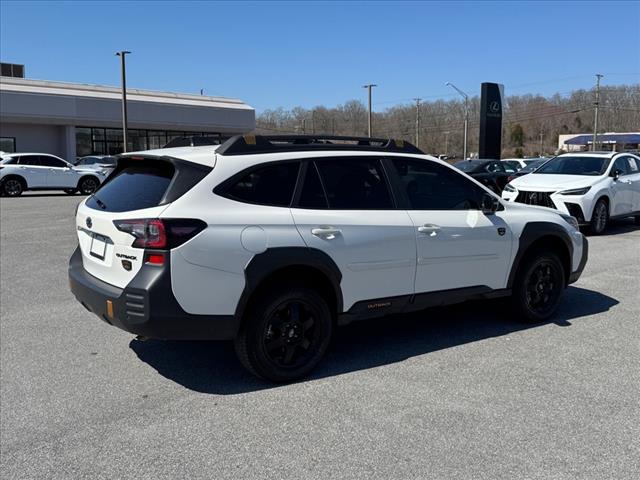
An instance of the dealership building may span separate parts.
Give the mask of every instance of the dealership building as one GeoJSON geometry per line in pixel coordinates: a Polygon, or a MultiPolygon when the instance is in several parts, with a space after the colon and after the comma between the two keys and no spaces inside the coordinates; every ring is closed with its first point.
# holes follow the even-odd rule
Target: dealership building
{"type": "MultiPolygon", "coordinates": [[[[123,152],[122,109],[121,89],[117,87],[36,80],[0,75],[0,150],[7,152],[38,152],[55,154],[68,160],[91,154],[116,154],[123,152]]],[[[255,128],[255,110],[240,100],[230,98],[151,91],[127,88],[128,130],[128,151],[133,151],[159,148],[176,137],[196,135],[214,136],[223,139],[233,135],[250,132],[255,128]]]]}

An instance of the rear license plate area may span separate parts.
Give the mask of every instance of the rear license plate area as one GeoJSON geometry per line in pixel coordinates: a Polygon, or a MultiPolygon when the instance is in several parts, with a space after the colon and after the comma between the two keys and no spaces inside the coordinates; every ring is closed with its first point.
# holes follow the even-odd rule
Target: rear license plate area
{"type": "Polygon", "coordinates": [[[92,234],[90,249],[90,255],[104,261],[106,249],[106,237],[100,236],[102,235],[92,234]]]}

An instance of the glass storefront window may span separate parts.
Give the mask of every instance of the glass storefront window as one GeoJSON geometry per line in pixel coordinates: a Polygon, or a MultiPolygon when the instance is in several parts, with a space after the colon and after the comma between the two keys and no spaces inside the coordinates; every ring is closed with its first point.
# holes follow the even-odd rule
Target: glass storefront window
{"type": "Polygon", "coordinates": [[[0,151],[8,153],[15,153],[16,151],[16,139],[13,137],[0,137],[0,151]]]}
{"type": "Polygon", "coordinates": [[[147,144],[147,134],[146,130],[132,130],[128,130],[128,151],[142,151],[148,149],[147,144]]]}
{"type": "Polygon", "coordinates": [[[92,138],[92,133],[90,128],[76,128],[76,156],[79,157],[90,155],[93,153],[92,138]]]}
{"type": "MultiPolygon", "coordinates": [[[[116,155],[123,152],[123,138],[122,129],[86,127],[76,127],[76,146],[77,156],[96,155],[116,155]]],[[[161,148],[174,138],[196,136],[211,136],[226,139],[218,133],[189,132],[135,129],[129,129],[127,141],[128,145],[128,151],[141,151],[161,148]]]]}

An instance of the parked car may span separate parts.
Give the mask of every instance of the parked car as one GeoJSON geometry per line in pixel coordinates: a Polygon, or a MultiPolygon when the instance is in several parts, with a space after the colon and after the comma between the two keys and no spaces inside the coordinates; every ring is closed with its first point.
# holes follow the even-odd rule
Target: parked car
{"type": "Polygon", "coordinates": [[[549,159],[542,159],[536,160],[529,162],[526,166],[508,176],[508,181],[510,182],[514,179],[519,177],[534,172],[538,168],[544,164],[549,159]]]}
{"type": "Polygon", "coordinates": [[[552,208],[576,218],[579,224],[589,226],[592,233],[599,234],[604,231],[610,218],[635,217],[636,223],[640,223],[640,157],[631,154],[611,152],[579,152],[559,155],[545,163],[530,174],[518,178],[507,184],[502,194],[502,198],[510,202],[515,202],[552,208]]]}
{"type": "Polygon", "coordinates": [[[514,172],[514,173],[519,171],[523,168],[523,163],[515,161],[516,160],[502,160],[503,164],[504,165],[506,170],[507,166],[506,168],[507,164],[514,172]]]}
{"type": "Polygon", "coordinates": [[[178,137],[173,139],[166,144],[163,148],[170,148],[190,146],[198,146],[219,145],[220,141],[218,137],[206,136],[187,136],[183,137],[178,137]]]}
{"type": "Polygon", "coordinates": [[[304,136],[272,137],[236,136],[220,146],[188,147],[123,154],[114,173],[96,193],[80,203],[75,220],[79,245],[69,261],[70,289],[83,306],[109,324],[143,337],[162,339],[234,340],[239,361],[253,374],[275,382],[293,381],[309,373],[324,356],[335,327],[352,321],[474,299],[510,296],[519,319],[540,322],[554,314],[564,288],[579,278],[587,260],[587,244],[573,217],[555,211],[503,201],[480,183],[442,161],[426,155],[408,143],[382,139],[304,136]]]}
{"type": "Polygon", "coordinates": [[[106,171],[77,167],[57,156],[39,153],[14,153],[3,155],[0,164],[0,193],[7,196],[18,196],[27,190],[62,190],[69,194],[81,193],[87,195],[94,192],[107,176],[106,171]]]}
{"type": "Polygon", "coordinates": [[[517,171],[515,167],[508,164],[508,163],[497,160],[466,160],[454,164],[454,166],[474,178],[497,194],[499,194],[507,183],[509,175],[517,171]]]}
{"type": "Polygon", "coordinates": [[[88,169],[99,170],[108,170],[108,173],[114,169],[117,163],[117,157],[113,156],[101,155],[92,155],[88,156],[81,157],[73,164],[77,167],[80,167],[88,169]]]}
{"type": "Polygon", "coordinates": [[[543,157],[533,157],[529,158],[512,158],[502,159],[502,161],[507,162],[514,162],[518,164],[520,168],[524,168],[534,162],[542,160],[546,160],[549,158],[543,157]]]}

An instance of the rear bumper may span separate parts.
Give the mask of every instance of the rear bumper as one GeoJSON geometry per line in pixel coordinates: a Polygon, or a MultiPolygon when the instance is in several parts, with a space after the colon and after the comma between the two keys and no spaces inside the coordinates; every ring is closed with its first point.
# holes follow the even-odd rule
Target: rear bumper
{"type": "Polygon", "coordinates": [[[582,253],[581,258],[576,271],[572,272],[569,277],[568,284],[576,282],[580,277],[586,265],[588,257],[588,243],[587,239],[583,234],[582,239],[582,253]]]}
{"type": "Polygon", "coordinates": [[[176,301],[171,288],[170,262],[168,258],[163,267],[144,265],[138,273],[124,289],[118,288],[104,282],[86,272],[83,266],[81,250],[77,247],[69,262],[69,279],[71,291],[83,306],[109,324],[131,333],[151,338],[170,340],[226,340],[236,338],[240,322],[232,315],[196,315],[185,312],[176,301]],[[109,300],[111,308],[107,307],[109,300]]]}

